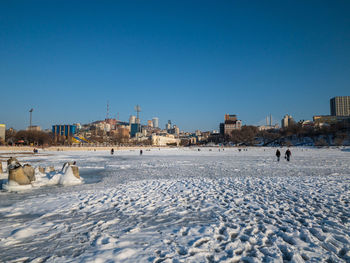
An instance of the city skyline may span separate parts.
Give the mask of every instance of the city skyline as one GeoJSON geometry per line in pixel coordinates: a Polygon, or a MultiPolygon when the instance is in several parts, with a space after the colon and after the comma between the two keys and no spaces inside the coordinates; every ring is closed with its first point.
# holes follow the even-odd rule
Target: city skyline
{"type": "Polygon", "coordinates": [[[295,120],[307,119],[311,120],[313,115],[330,115],[329,102],[332,97],[349,95],[350,71],[350,3],[346,1],[305,2],[301,1],[266,2],[190,1],[173,3],[156,1],[127,3],[119,2],[18,1],[0,3],[0,85],[2,93],[2,101],[0,105],[0,123],[5,123],[7,128],[24,129],[29,125],[29,110],[34,107],[32,123],[45,129],[54,124],[86,123],[105,119],[107,100],[111,119],[119,113],[119,120],[127,121],[131,115],[135,115],[134,106],[138,104],[142,107],[141,122],[145,123],[155,117],[159,117],[159,125],[162,129],[170,118],[183,131],[208,130],[218,130],[224,114],[236,114],[244,125],[263,125],[266,117],[272,113],[273,123],[279,123],[285,114],[291,114],[295,120]]]}

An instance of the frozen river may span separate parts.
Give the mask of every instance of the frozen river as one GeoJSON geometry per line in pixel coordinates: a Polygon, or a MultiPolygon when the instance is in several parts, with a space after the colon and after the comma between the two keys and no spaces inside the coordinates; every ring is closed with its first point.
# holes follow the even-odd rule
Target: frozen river
{"type": "Polygon", "coordinates": [[[11,193],[0,190],[0,262],[22,261],[27,262],[326,262],[350,262],[350,151],[335,149],[318,149],[292,148],[292,162],[276,161],[274,148],[251,148],[240,152],[236,149],[200,148],[187,149],[153,149],[140,156],[138,150],[116,151],[112,157],[108,152],[42,152],[38,155],[19,155],[18,160],[37,166],[54,166],[59,170],[66,161],[77,161],[84,184],[73,186],[45,186],[18,193],[11,193]]]}

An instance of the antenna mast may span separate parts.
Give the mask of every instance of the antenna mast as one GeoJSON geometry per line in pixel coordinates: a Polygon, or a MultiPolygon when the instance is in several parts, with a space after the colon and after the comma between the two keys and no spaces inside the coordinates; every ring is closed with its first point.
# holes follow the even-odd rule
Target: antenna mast
{"type": "Polygon", "coordinates": [[[30,114],[30,124],[29,129],[33,128],[32,127],[32,116],[33,108],[32,108],[29,110],[30,114]]]}
{"type": "Polygon", "coordinates": [[[107,100],[107,106],[106,119],[109,119],[109,103],[107,100]]]}

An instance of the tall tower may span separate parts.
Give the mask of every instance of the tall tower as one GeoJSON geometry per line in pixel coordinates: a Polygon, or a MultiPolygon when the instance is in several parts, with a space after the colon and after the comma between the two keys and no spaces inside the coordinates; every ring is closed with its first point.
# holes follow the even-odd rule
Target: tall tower
{"type": "Polygon", "coordinates": [[[286,114],[282,120],[281,123],[282,128],[286,128],[292,124],[294,123],[294,121],[292,117],[293,116],[291,116],[287,114],[286,114]]]}
{"type": "Polygon", "coordinates": [[[140,124],[140,121],[139,114],[141,111],[141,107],[138,105],[135,106],[135,111],[137,112],[136,123],[139,124],[140,124]]]}
{"type": "Polygon", "coordinates": [[[272,115],[270,113],[270,127],[272,127],[272,115]]]}
{"type": "Polygon", "coordinates": [[[168,120],[168,123],[166,125],[166,129],[169,130],[171,129],[171,120],[168,120]]]}
{"type": "Polygon", "coordinates": [[[159,126],[159,119],[157,117],[153,117],[155,118],[152,118],[153,126],[154,128],[158,128],[159,126]]]}
{"type": "Polygon", "coordinates": [[[33,128],[32,127],[32,116],[33,108],[32,108],[29,110],[30,114],[30,124],[29,129],[33,128]]]}

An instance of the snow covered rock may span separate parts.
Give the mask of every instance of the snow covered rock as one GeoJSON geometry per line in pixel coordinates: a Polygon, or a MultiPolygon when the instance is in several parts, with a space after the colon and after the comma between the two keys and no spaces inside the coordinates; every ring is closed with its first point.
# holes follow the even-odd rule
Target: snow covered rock
{"type": "Polygon", "coordinates": [[[30,184],[30,180],[24,172],[23,167],[19,165],[20,166],[13,166],[11,165],[7,168],[9,168],[9,173],[8,180],[9,182],[13,181],[20,185],[26,185],[30,184]]]}
{"type": "Polygon", "coordinates": [[[24,190],[33,189],[39,187],[53,185],[64,185],[64,186],[81,184],[84,180],[80,177],[79,172],[79,168],[75,164],[75,162],[68,162],[64,164],[61,171],[55,171],[54,166],[46,167],[37,167],[35,168],[28,164],[21,165],[16,158],[10,158],[8,161],[8,174],[3,174],[7,176],[2,179],[6,181],[2,183],[2,189],[9,191],[15,191],[15,192],[24,190]]]}
{"type": "Polygon", "coordinates": [[[73,162],[67,162],[63,165],[62,172],[65,173],[66,173],[66,172],[69,166],[72,170],[73,174],[76,178],[80,179],[79,170],[78,166],[76,166],[76,162],[75,161],[73,162]]]}
{"type": "Polygon", "coordinates": [[[18,162],[17,158],[13,157],[11,157],[7,160],[7,164],[8,166],[12,165],[13,166],[20,165],[19,160],[18,162]]]}
{"type": "Polygon", "coordinates": [[[76,178],[80,179],[79,170],[78,166],[74,165],[71,165],[71,167],[73,174],[76,178]]]}
{"type": "Polygon", "coordinates": [[[35,172],[34,168],[30,165],[29,164],[25,164],[24,166],[23,164],[23,171],[26,176],[27,176],[30,181],[31,182],[35,181],[35,172]]]}
{"type": "Polygon", "coordinates": [[[58,184],[65,185],[73,185],[82,183],[82,180],[79,175],[79,170],[77,166],[76,167],[75,162],[71,163],[72,162],[68,162],[64,164],[62,170],[60,174],[60,177],[58,181],[58,184]]]}

